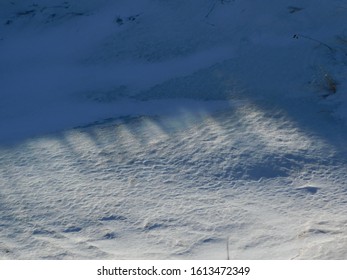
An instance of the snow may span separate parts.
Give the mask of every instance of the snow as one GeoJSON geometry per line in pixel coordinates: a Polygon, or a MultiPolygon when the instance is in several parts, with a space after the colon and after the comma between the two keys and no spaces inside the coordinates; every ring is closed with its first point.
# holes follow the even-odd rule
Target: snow
{"type": "Polygon", "coordinates": [[[222,1],[212,0],[174,1],[149,0],[125,1],[37,1],[33,4],[23,1],[0,2],[0,259],[226,259],[228,242],[230,259],[345,259],[347,255],[346,121],[347,117],[346,81],[347,65],[346,9],[344,1],[282,1],[222,1]]]}

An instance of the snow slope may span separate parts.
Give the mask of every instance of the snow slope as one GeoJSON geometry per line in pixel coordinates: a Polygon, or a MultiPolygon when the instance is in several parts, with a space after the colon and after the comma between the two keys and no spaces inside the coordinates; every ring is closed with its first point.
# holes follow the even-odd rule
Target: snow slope
{"type": "Polygon", "coordinates": [[[345,259],[347,255],[347,209],[346,89],[347,57],[346,4],[342,1],[254,1],[246,0],[222,1],[218,0],[166,1],[159,0],[115,1],[22,1],[0,2],[0,259],[226,259],[226,241],[233,259],[345,259]]]}

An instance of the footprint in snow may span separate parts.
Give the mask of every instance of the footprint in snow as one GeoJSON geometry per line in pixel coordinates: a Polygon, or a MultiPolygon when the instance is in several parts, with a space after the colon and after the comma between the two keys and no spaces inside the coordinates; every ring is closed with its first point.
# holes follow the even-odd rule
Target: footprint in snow
{"type": "Polygon", "coordinates": [[[54,231],[50,231],[45,229],[37,229],[33,230],[33,235],[50,235],[54,234],[54,231]]]}
{"type": "Polygon", "coordinates": [[[122,220],[126,220],[126,217],[119,215],[113,215],[109,216],[106,216],[101,218],[100,220],[103,221],[113,221],[122,220]]]}
{"type": "Polygon", "coordinates": [[[63,232],[66,233],[80,232],[82,229],[83,228],[73,226],[71,227],[70,227],[64,230],[63,232]]]}
{"type": "Polygon", "coordinates": [[[117,234],[113,232],[108,232],[110,233],[106,233],[103,237],[105,239],[113,239],[117,238],[117,234]]]}

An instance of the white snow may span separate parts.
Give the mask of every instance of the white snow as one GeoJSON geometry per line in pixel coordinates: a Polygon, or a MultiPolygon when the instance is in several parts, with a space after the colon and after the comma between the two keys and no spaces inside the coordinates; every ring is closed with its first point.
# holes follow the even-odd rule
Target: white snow
{"type": "Polygon", "coordinates": [[[42,0],[34,2],[14,0],[0,2],[0,259],[226,259],[227,241],[231,259],[347,259],[347,155],[346,140],[347,102],[346,93],[347,55],[346,4],[341,0],[303,1],[208,0],[176,1],[150,0],[116,1],[106,0],[72,1],[42,0]]]}

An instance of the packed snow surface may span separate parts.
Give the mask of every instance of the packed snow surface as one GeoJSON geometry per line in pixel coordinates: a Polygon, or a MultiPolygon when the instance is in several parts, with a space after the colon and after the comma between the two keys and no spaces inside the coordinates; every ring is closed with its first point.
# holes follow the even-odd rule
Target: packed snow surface
{"type": "Polygon", "coordinates": [[[347,259],[347,3],[341,0],[285,0],[197,0],[185,1],[143,0],[35,1],[13,0],[0,2],[0,259],[225,259],[228,255],[233,259],[347,259]]]}

